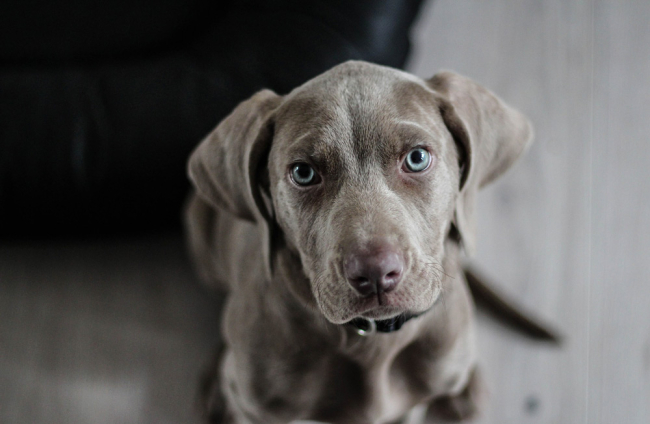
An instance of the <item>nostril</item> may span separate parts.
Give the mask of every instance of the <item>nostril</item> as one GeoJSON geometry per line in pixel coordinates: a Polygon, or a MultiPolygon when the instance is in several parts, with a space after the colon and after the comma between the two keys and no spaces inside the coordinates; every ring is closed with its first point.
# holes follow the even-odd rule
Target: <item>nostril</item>
{"type": "Polygon", "coordinates": [[[378,291],[383,292],[389,292],[395,289],[399,283],[401,278],[401,270],[396,270],[388,273],[378,282],[378,291]]]}
{"type": "Polygon", "coordinates": [[[370,284],[370,282],[367,278],[363,277],[358,277],[356,278],[352,278],[349,280],[355,284],[360,286],[370,284]]]}
{"type": "Polygon", "coordinates": [[[400,273],[396,271],[390,271],[386,276],[387,279],[393,279],[398,278],[400,273]]]}
{"type": "Polygon", "coordinates": [[[365,277],[353,277],[348,279],[353,288],[363,295],[366,296],[366,295],[375,294],[377,289],[376,284],[365,277]]]}

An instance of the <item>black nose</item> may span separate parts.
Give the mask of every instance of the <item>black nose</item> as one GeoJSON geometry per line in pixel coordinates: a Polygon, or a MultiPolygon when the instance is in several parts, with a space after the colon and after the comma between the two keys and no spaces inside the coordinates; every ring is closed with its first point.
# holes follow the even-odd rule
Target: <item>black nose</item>
{"type": "Polygon", "coordinates": [[[403,267],[403,260],[401,255],[394,249],[387,247],[380,247],[371,251],[349,254],[344,263],[344,273],[349,283],[356,291],[365,296],[372,294],[389,292],[395,289],[401,280],[403,267]]]}

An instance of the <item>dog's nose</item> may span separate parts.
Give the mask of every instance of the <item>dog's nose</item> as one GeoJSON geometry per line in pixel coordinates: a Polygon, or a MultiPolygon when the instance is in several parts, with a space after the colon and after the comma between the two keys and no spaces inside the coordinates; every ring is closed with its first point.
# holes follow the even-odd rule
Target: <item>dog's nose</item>
{"type": "Polygon", "coordinates": [[[401,280],[403,267],[403,260],[401,255],[393,249],[382,248],[373,252],[361,253],[348,255],[344,263],[344,270],[345,276],[352,287],[364,297],[371,294],[389,292],[395,289],[401,280]]]}

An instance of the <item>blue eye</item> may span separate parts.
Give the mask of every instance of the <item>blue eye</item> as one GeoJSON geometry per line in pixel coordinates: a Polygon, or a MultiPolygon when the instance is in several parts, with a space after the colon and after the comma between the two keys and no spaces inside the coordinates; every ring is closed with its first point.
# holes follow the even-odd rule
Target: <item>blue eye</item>
{"type": "Polygon", "coordinates": [[[306,186],[314,184],[318,182],[318,177],[316,173],[313,168],[309,165],[305,163],[298,163],[292,166],[291,173],[291,177],[295,183],[302,186],[306,186]]]}
{"type": "Polygon", "coordinates": [[[406,156],[404,163],[407,172],[419,172],[423,171],[428,168],[428,167],[431,162],[431,155],[426,149],[422,148],[415,148],[409,152],[406,156]]]}

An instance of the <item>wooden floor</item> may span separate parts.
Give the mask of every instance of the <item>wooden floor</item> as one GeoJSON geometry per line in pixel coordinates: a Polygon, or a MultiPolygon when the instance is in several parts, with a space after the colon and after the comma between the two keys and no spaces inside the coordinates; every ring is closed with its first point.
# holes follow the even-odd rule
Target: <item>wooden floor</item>
{"type": "MultiPolygon", "coordinates": [[[[440,69],[451,69],[474,78],[526,113],[536,125],[536,142],[525,158],[507,175],[481,194],[479,206],[479,252],[474,261],[518,301],[559,325],[567,341],[560,349],[529,341],[481,315],[479,337],[482,361],[491,389],[491,404],[480,423],[650,424],[650,146],[650,1],[438,0],[427,7],[414,34],[415,52],[409,70],[426,78],[440,69]]],[[[0,424],[197,423],[193,402],[198,374],[215,343],[218,325],[217,302],[193,277],[177,235],[87,243],[14,244],[0,243],[0,424]]]]}

